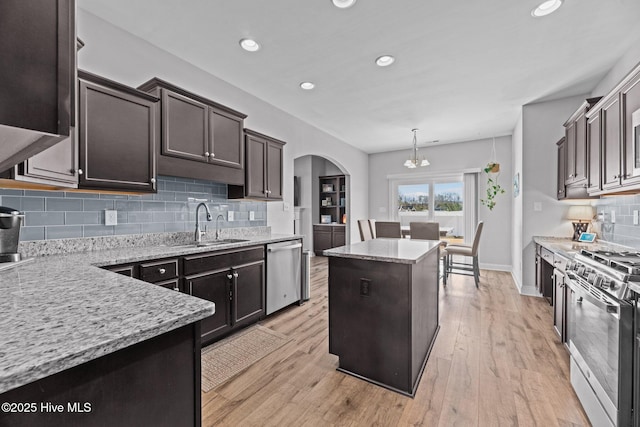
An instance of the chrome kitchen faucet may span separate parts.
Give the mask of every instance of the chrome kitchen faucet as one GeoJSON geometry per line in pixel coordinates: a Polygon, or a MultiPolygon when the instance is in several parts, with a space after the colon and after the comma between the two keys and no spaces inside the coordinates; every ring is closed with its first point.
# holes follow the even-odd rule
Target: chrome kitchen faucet
{"type": "MultiPolygon", "coordinates": [[[[204,233],[200,230],[199,219],[199,209],[202,205],[205,208],[207,216],[207,221],[212,221],[212,216],[207,205],[203,202],[202,202],[197,205],[196,210],[196,215],[195,234],[194,239],[196,243],[200,243],[201,242],[201,238],[204,233]]],[[[216,239],[218,233],[216,231],[216,239]]]]}

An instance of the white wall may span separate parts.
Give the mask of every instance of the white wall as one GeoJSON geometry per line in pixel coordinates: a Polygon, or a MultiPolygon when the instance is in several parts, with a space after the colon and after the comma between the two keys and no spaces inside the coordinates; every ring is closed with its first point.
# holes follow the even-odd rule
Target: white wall
{"type": "Polygon", "coordinates": [[[569,237],[573,234],[571,222],[565,219],[568,207],[576,201],[557,201],[557,141],[564,136],[563,124],[589,95],[585,95],[544,102],[530,104],[523,106],[522,143],[523,147],[522,154],[523,159],[521,188],[523,197],[522,216],[522,273],[521,292],[535,296],[535,246],[532,240],[533,236],[546,236],[569,237]],[[534,203],[540,203],[541,211],[534,211],[534,203]]]}
{"type": "Polygon", "coordinates": [[[511,248],[512,258],[512,275],[517,288],[522,292],[522,280],[523,248],[522,244],[523,234],[523,182],[526,178],[523,175],[523,118],[521,112],[519,116],[515,127],[513,133],[512,162],[514,175],[520,173],[520,195],[514,198],[512,206],[512,244],[511,248]]]}
{"type": "MultiPolygon", "coordinates": [[[[369,210],[371,217],[380,220],[387,220],[391,217],[388,211],[389,193],[388,175],[414,173],[441,172],[454,172],[469,169],[482,169],[491,158],[492,139],[485,139],[460,143],[438,145],[419,149],[419,155],[425,155],[431,164],[427,167],[410,170],[402,165],[410,154],[410,140],[404,150],[369,155],[369,210]]],[[[491,268],[511,271],[512,193],[512,136],[496,137],[497,158],[501,165],[500,184],[506,190],[505,194],[497,196],[495,208],[491,211],[481,205],[478,210],[478,220],[485,223],[480,245],[479,257],[482,268],[491,268]]],[[[486,174],[480,173],[478,191],[481,199],[486,192],[486,174]]]]}
{"type": "MultiPolygon", "coordinates": [[[[327,158],[351,175],[352,196],[350,223],[355,218],[368,217],[368,156],[363,152],[304,122],[260,99],[122,30],[79,8],[78,13],[78,35],[85,43],[85,47],[77,54],[80,68],[125,84],[135,87],[153,77],[158,77],[185,89],[199,94],[248,115],[244,126],[287,142],[284,151],[284,202],[271,202],[267,204],[267,223],[274,233],[293,233],[293,159],[309,154],[327,158]]],[[[352,238],[357,239],[357,226],[350,226],[352,238]]]]}
{"type": "Polygon", "coordinates": [[[614,88],[636,65],[640,63],[640,39],[623,56],[596,86],[594,90],[591,92],[591,96],[602,96],[606,94],[614,88]]]}

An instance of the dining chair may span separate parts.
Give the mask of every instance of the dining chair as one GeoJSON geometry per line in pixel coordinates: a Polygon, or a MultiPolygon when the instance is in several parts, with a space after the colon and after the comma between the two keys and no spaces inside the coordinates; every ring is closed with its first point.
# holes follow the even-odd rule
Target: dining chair
{"type": "MultiPolygon", "coordinates": [[[[439,222],[412,222],[409,224],[410,228],[410,235],[411,239],[430,240],[440,240],[439,222]]],[[[447,268],[448,254],[446,248],[446,242],[441,242],[441,245],[439,249],[439,258],[442,265],[438,265],[439,272],[438,276],[443,279],[443,285],[447,285],[447,268]]]]}
{"type": "Polygon", "coordinates": [[[376,237],[376,233],[375,224],[376,220],[374,219],[369,219],[368,221],[372,237],[375,239],[376,237]]]}
{"type": "Polygon", "coordinates": [[[361,240],[362,241],[370,240],[374,238],[373,237],[369,223],[369,220],[358,220],[358,226],[360,234],[361,240]]]}
{"type": "Polygon", "coordinates": [[[376,238],[402,238],[400,222],[376,221],[375,224],[376,234],[376,238]]]}
{"type": "Polygon", "coordinates": [[[476,287],[479,287],[479,279],[480,275],[478,257],[478,248],[483,226],[483,222],[482,221],[477,224],[477,226],[472,245],[459,245],[451,244],[446,247],[447,255],[446,270],[445,275],[454,274],[473,276],[476,287]],[[456,262],[453,261],[453,255],[458,255],[472,258],[472,263],[456,262]]]}
{"type": "Polygon", "coordinates": [[[434,240],[440,240],[439,226],[439,222],[410,222],[409,226],[410,228],[410,235],[411,239],[434,240]]]}

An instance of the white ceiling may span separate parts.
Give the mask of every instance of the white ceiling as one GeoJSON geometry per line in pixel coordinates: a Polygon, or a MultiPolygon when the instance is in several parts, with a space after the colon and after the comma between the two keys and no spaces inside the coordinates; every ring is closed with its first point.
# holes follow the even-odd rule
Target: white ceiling
{"type": "Polygon", "coordinates": [[[640,0],[567,0],[557,12],[545,18],[532,19],[529,12],[541,0],[467,0],[463,1],[409,0],[360,0],[350,9],[337,9],[327,0],[78,0],[79,7],[120,27],[368,153],[410,148],[413,128],[417,126],[419,146],[431,141],[452,142],[512,134],[521,105],[545,99],[589,93],[621,56],[640,39],[640,0]],[[262,49],[255,53],[244,52],[237,42],[247,36],[260,42],[262,49]],[[374,59],[381,54],[395,55],[396,63],[386,69],[375,66],[374,59]],[[298,86],[301,81],[314,81],[317,89],[303,92],[298,86]]]}

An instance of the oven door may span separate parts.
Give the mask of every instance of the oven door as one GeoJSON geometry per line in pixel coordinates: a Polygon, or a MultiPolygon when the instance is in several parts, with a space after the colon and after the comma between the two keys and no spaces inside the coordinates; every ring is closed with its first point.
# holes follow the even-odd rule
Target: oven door
{"type": "Polygon", "coordinates": [[[632,328],[633,313],[631,304],[602,295],[602,291],[595,289],[570,271],[565,274],[566,283],[569,289],[568,296],[568,342],[572,360],[572,382],[586,412],[591,415],[603,411],[599,408],[589,407],[593,399],[583,399],[574,382],[573,366],[577,366],[582,377],[581,381],[586,380],[601,406],[614,425],[627,425],[631,422],[632,370],[633,341],[632,328]]]}

